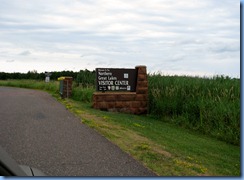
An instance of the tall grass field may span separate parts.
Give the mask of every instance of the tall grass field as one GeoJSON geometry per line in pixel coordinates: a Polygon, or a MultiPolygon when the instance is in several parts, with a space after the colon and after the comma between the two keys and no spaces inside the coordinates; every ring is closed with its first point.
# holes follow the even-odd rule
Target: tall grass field
{"type": "Polygon", "coordinates": [[[164,121],[167,121],[178,125],[187,128],[206,134],[236,145],[240,145],[240,80],[222,76],[218,76],[211,78],[185,77],[173,76],[162,76],[158,74],[148,75],[149,89],[149,110],[150,114],[164,121]]]}

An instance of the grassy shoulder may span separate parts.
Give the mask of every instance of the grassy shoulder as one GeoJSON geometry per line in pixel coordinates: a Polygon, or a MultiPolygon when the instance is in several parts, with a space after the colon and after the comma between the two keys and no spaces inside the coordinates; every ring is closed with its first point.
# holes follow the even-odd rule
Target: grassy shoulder
{"type": "Polygon", "coordinates": [[[48,84],[41,82],[16,81],[14,82],[0,81],[0,85],[30,88],[37,89],[43,89],[49,92],[69,110],[81,118],[81,122],[96,130],[112,142],[117,145],[123,150],[141,162],[146,166],[161,176],[240,176],[240,146],[235,146],[197,133],[189,130],[183,129],[172,124],[157,120],[149,116],[141,116],[126,114],[99,111],[91,108],[91,104],[73,100],[71,99],[61,99],[57,92],[58,84],[54,82],[48,84]]]}
{"type": "Polygon", "coordinates": [[[61,100],[63,99],[58,98],[66,107],[68,109],[79,117],[80,117],[82,122],[95,129],[112,142],[141,162],[146,166],[161,176],[240,176],[240,147],[228,144],[224,142],[199,134],[183,129],[171,124],[156,120],[151,117],[117,113],[100,111],[91,108],[91,104],[79,102],[69,99],[61,100]]]}

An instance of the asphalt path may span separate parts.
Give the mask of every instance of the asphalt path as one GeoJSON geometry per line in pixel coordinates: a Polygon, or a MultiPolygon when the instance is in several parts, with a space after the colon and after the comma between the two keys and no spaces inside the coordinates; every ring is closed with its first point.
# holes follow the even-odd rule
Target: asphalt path
{"type": "Polygon", "coordinates": [[[68,111],[63,105],[47,93],[42,91],[8,87],[0,87],[0,145],[15,159],[17,163],[37,168],[49,176],[155,176],[155,174],[146,168],[140,163],[124,152],[94,130],[81,123],[81,120],[68,111]]]}

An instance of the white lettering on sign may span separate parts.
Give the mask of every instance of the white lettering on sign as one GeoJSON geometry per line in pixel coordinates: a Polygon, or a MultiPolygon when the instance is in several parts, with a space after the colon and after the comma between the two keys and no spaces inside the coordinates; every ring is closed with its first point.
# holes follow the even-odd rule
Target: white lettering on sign
{"type": "Polygon", "coordinates": [[[98,81],[98,84],[101,85],[113,85],[113,81],[98,81]]]}
{"type": "Polygon", "coordinates": [[[128,81],[115,81],[115,85],[128,85],[128,81]]]}
{"type": "Polygon", "coordinates": [[[110,76],[109,75],[108,80],[117,80],[117,77],[110,76]]]}
{"type": "Polygon", "coordinates": [[[102,80],[106,81],[107,79],[107,77],[104,77],[98,76],[98,80],[102,80]]]}
{"type": "Polygon", "coordinates": [[[116,69],[110,68],[112,69],[106,68],[96,68],[96,82],[97,90],[100,91],[135,91],[136,77],[136,71],[133,69],[116,69]]]}
{"type": "Polygon", "coordinates": [[[110,72],[99,72],[97,73],[101,76],[112,76],[112,73],[110,72]]]}

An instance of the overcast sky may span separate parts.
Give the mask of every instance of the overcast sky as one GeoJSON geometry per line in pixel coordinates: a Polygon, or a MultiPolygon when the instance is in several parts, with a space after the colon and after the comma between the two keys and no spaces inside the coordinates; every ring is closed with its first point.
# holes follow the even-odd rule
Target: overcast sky
{"type": "Polygon", "coordinates": [[[198,75],[202,76],[215,75],[226,75],[234,77],[240,77],[240,1],[236,0],[0,0],[0,72],[26,72],[30,70],[35,70],[39,72],[68,70],[77,71],[84,69],[93,70],[98,67],[119,68],[133,68],[137,65],[146,65],[149,72],[160,72],[166,75],[172,74],[183,75],[198,75]]]}

